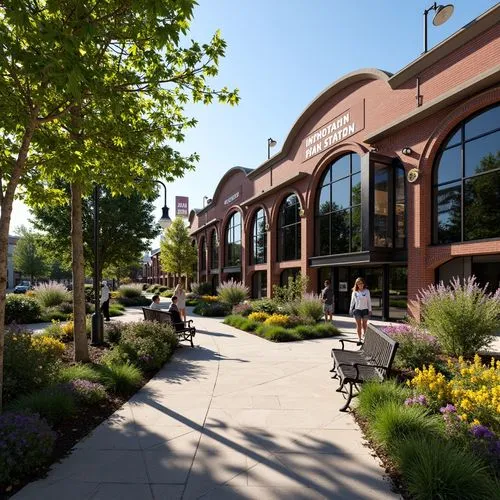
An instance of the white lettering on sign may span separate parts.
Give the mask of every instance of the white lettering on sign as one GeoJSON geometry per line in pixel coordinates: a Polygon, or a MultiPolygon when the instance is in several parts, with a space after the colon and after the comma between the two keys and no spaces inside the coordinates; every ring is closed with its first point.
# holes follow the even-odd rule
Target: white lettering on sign
{"type": "Polygon", "coordinates": [[[228,205],[230,204],[238,198],[240,194],[240,192],[237,192],[232,195],[225,200],[224,201],[224,205],[228,205]]]}
{"type": "Polygon", "coordinates": [[[357,132],[356,122],[350,120],[352,119],[350,111],[349,111],[336,118],[321,128],[309,135],[305,140],[305,158],[306,160],[329,148],[335,144],[357,132]]]}

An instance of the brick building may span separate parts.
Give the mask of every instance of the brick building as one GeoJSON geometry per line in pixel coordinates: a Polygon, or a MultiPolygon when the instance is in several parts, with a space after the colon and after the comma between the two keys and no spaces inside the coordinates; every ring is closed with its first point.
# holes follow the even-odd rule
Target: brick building
{"type": "Polygon", "coordinates": [[[374,316],[395,319],[405,316],[408,307],[416,315],[415,306],[411,304],[419,289],[437,281],[472,274],[498,288],[500,280],[500,6],[496,6],[393,75],[376,69],[363,69],[343,76],[313,100],[293,125],[280,152],[255,169],[232,167],[221,179],[209,205],[190,214],[190,231],[199,256],[197,279],[216,284],[233,276],[251,287],[253,297],[268,296],[273,287],[299,272],[309,276],[311,290],[318,291],[326,277],[333,281],[337,312],[347,312],[351,288],[356,277],[363,276],[372,292],[374,316]]]}

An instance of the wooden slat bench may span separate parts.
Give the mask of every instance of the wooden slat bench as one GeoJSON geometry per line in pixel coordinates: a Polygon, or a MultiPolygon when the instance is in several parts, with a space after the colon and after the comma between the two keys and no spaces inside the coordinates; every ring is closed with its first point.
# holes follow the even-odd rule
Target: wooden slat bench
{"type": "Polygon", "coordinates": [[[174,323],[171,314],[167,311],[159,309],[154,309],[143,307],[144,319],[150,321],[156,321],[160,323],[165,323],[170,324],[174,328],[179,340],[188,340],[191,344],[194,348],[193,339],[196,333],[196,328],[192,324],[192,320],[179,323],[174,323]]]}
{"type": "Polygon", "coordinates": [[[365,381],[374,379],[383,380],[386,378],[392,364],[398,345],[398,343],[373,325],[369,324],[367,330],[365,337],[364,342],[360,343],[355,340],[339,339],[342,345],[341,349],[332,348],[331,352],[331,356],[333,360],[333,366],[330,371],[334,373],[333,378],[339,378],[339,387],[336,392],[342,392],[347,394],[347,402],[339,411],[346,411],[353,397],[353,388],[359,389],[358,385],[365,381]],[[353,343],[361,346],[358,351],[345,350],[345,342],[353,343]],[[349,387],[347,391],[347,384],[349,387]]]}

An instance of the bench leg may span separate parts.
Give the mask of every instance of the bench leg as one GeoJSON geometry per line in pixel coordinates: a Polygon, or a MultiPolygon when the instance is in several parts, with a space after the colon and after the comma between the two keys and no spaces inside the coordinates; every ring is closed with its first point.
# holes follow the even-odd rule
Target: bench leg
{"type": "Polygon", "coordinates": [[[344,384],[343,383],[341,379],[339,379],[339,386],[336,390],[336,392],[344,392],[343,389],[344,384]]]}
{"type": "Polygon", "coordinates": [[[194,333],[190,332],[189,338],[191,345],[191,347],[194,347],[193,338],[193,334],[194,333]]]}
{"type": "Polygon", "coordinates": [[[353,397],[353,383],[351,382],[349,382],[349,388],[347,400],[345,404],[339,411],[343,412],[347,411],[348,408],[353,397]]]}

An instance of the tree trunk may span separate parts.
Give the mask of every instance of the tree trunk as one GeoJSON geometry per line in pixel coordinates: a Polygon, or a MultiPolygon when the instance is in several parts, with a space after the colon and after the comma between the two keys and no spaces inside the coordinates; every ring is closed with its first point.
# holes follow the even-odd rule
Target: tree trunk
{"type": "Polygon", "coordinates": [[[90,362],[88,347],[86,328],[85,299],[85,292],[84,287],[85,283],[84,260],[83,237],[82,210],[82,185],[77,182],[71,183],[71,231],[72,253],[73,293],[74,336],[74,345],[75,361],[90,362]]]}
{"type": "Polygon", "coordinates": [[[2,411],[3,387],[4,354],[5,312],[6,300],[8,252],[8,240],[11,216],[15,192],[24,169],[34,131],[37,127],[37,121],[36,119],[39,108],[34,108],[32,114],[31,119],[26,128],[16,162],[13,168],[12,174],[6,187],[5,193],[0,193],[1,204],[0,223],[0,326],[0,414],[2,411]]]}

